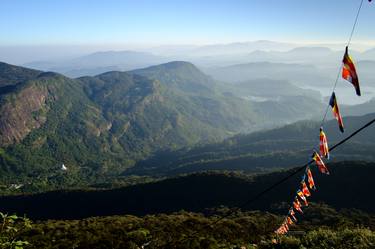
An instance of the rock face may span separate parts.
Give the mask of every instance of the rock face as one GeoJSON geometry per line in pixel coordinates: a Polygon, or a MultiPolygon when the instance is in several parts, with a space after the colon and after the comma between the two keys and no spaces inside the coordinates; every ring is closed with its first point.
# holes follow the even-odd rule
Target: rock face
{"type": "Polygon", "coordinates": [[[0,146],[4,146],[21,141],[26,135],[30,133],[33,129],[38,128],[46,121],[46,116],[40,114],[41,109],[46,108],[47,91],[39,89],[35,86],[29,86],[13,96],[12,97],[17,101],[9,101],[4,105],[0,107],[0,146]]]}
{"type": "Polygon", "coordinates": [[[41,89],[35,85],[25,83],[28,81],[38,78],[42,72],[40,71],[12,65],[0,62],[0,143],[0,147],[19,142],[34,129],[40,127],[46,120],[46,116],[38,113],[45,106],[47,94],[48,94],[46,90],[41,89]]]}

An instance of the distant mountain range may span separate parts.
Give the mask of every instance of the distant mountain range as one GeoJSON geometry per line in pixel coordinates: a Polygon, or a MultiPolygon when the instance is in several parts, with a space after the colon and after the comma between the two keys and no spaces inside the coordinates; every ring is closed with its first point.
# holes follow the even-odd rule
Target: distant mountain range
{"type": "Polygon", "coordinates": [[[330,75],[313,65],[289,63],[261,62],[251,62],[251,63],[231,65],[229,66],[221,67],[203,68],[204,72],[218,80],[230,83],[236,83],[244,81],[263,79],[278,80],[282,80],[291,82],[295,84],[304,86],[309,85],[321,85],[331,81],[331,75],[330,75]]]}
{"type": "Polygon", "coordinates": [[[292,43],[283,42],[279,42],[266,40],[256,40],[258,41],[238,42],[217,44],[199,45],[164,45],[150,48],[143,50],[157,55],[174,56],[206,57],[222,55],[245,54],[254,51],[259,50],[272,51],[270,50],[279,51],[287,51],[294,48],[300,46],[292,43]]]}
{"type": "Polygon", "coordinates": [[[157,56],[150,53],[133,51],[106,51],[102,52],[98,52],[68,60],[56,61],[37,61],[24,64],[24,66],[45,71],[54,71],[70,77],[78,77],[88,75],[97,75],[105,72],[117,70],[120,71],[126,71],[158,64],[169,61],[169,59],[161,56],[157,56]]]}
{"type": "MultiPolygon", "coordinates": [[[[184,60],[193,62],[206,74],[211,76],[216,80],[232,84],[241,82],[267,79],[271,81],[285,81],[299,87],[320,91],[321,95],[326,96],[330,94],[330,90],[337,74],[337,69],[342,59],[343,51],[336,51],[323,46],[299,46],[295,44],[283,44],[267,41],[199,46],[173,46],[168,51],[168,46],[150,49],[145,52],[127,51],[115,51],[99,52],[64,61],[50,61],[30,63],[26,65],[39,70],[55,71],[71,77],[91,76],[110,71],[126,71],[159,64],[174,60],[184,60]],[[207,53],[203,55],[204,50],[207,49],[207,53]],[[192,51],[200,51],[198,54],[192,51]],[[211,51],[215,54],[210,55],[211,51]]],[[[338,83],[338,88],[344,90],[340,96],[350,99],[345,103],[358,104],[375,97],[375,90],[374,85],[375,77],[372,72],[375,64],[374,48],[362,52],[351,50],[350,52],[356,63],[358,72],[360,76],[360,83],[364,93],[362,99],[353,99],[347,89],[350,85],[338,83]]]]}

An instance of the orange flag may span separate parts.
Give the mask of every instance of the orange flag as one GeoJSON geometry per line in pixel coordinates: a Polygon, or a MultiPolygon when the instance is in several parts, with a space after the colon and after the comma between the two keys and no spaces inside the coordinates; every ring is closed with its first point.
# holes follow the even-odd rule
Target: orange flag
{"type": "Polygon", "coordinates": [[[312,173],[309,167],[306,168],[306,173],[308,177],[308,181],[310,189],[315,190],[316,190],[316,189],[312,173]]]}

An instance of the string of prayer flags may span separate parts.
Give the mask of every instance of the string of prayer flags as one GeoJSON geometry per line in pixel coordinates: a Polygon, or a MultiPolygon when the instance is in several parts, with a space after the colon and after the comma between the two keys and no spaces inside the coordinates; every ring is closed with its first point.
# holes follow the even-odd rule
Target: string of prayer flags
{"type": "Polygon", "coordinates": [[[338,122],[339,128],[341,132],[344,132],[344,127],[342,118],[339,110],[339,106],[338,106],[336,97],[335,92],[333,92],[330,99],[329,104],[332,108],[332,111],[334,116],[338,122]]]}
{"type": "MultiPolygon", "coordinates": [[[[329,148],[326,135],[321,126],[319,137],[319,154],[315,150],[312,156],[313,160],[308,163],[300,184],[300,188],[297,190],[296,195],[285,219],[281,225],[275,232],[278,234],[286,234],[289,230],[289,225],[294,225],[297,221],[295,210],[303,214],[303,211],[299,199],[303,201],[304,205],[308,206],[307,198],[311,196],[310,190],[316,190],[316,188],[312,173],[309,165],[313,162],[315,162],[319,171],[323,174],[331,174],[321,158],[329,159],[330,155],[329,152],[329,148]],[[307,180],[308,186],[306,183],[306,176],[307,180]]],[[[348,47],[350,43],[361,8],[362,2],[361,3],[358,12],[348,44],[345,48],[345,52],[342,61],[342,66],[341,71],[342,78],[349,82],[355,87],[356,95],[361,96],[361,91],[357,72],[353,60],[349,54],[348,47]]],[[[336,81],[329,102],[334,116],[338,123],[339,128],[342,133],[344,132],[344,126],[335,93],[335,91],[337,80],[336,81]]],[[[322,124],[324,123],[327,112],[326,112],[323,119],[322,124]]],[[[370,3],[372,0],[368,0],[370,3]]]]}
{"type": "Polygon", "coordinates": [[[361,94],[358,77],[355,66],[352,59],[348,53],[348,46],[346,46],[345,53],[343,58],[342,77],[346,80],[350,82],[354,87],[358,96],[361,96],[361,94]]]}

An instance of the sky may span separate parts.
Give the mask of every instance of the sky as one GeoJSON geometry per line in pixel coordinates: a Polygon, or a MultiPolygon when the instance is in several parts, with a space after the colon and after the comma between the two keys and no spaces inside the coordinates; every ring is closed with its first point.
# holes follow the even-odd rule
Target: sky
{"type": "MultiPolygon", "coordinates": [[[[0,37],[0,60],[20,64],[30,61],[74,57],[98,51],[111,50],[140,50],[165,45],[199,45],[266,40],[307,44],[345,43],[348,38],[355,16],[361,0],[226,0],[0,0],[0,29],[3,33],[0,37]]],[[[375,30],[373,26],[375,18],[375,3],[364,2],[353,41],[369,47],[375,47],[375,30]]]]}
{"type": "MultiPolygon", "coordinates": [[[[3,34],[0,39],[0,46],[37,45],[66,45],[131,44],[140,46],[158,44],[198,44],[221,43],[254,40],[265,40],[309,42],[322,41],[342,41],[347,39],[358,7],[361,0],[282,0],[171,0],[0,0],[0,28],[3,34]]],[[[356,32],[356,39],[363,41],[370,41],[375,40],[375,30],[373,26],[375,15],[375,5],[365,0],[356,32]]]]}

